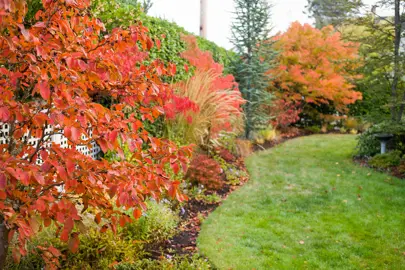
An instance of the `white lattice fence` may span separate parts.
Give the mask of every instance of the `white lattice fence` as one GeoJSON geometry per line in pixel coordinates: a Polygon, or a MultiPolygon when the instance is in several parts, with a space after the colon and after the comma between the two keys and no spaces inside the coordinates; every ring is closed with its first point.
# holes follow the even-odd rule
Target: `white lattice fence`
{"type": "MultiPolygon", "coordinates": [[[[64,136],[60,134],[53,134],[53,130],[52,126],[48,125],[45,130],[45,142],[44,144],[45,148],[50,148],[52,144],[58,144],[62,148],[71,148],[72,146],[68,144],[68,139],[64,136]]],[[[84,155],[92,157],[93,159],[97,159],[100,155],[101,149],[94,140],[93,142],[92,140],[90,149],[87,145],[77,145],[75,149],[84,155]]],[[[8,124],[4,124],[0,123],[0,144],[9,144],[10,127],[8,124]]],[[[29,146],[36,147],[40,139],[35,137],[31,136],[30,137],[28,133],[24,135],[23,139],[29,146]]],[[[37,164],[41,164],[43,162],[39,157],[37,160],[37,164]]],[[[85,140],[87,139],[83,134],[81,139],[85,140]]],[[[90,129],[89,134],[91,138],[92,132],[90,129]]]]}

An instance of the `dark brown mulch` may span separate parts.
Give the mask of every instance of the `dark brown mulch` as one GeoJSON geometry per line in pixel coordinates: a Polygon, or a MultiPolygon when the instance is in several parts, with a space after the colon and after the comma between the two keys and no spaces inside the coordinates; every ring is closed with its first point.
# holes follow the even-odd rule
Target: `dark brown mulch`
{"type": "Polygon", "coordinates": [[[182,216],[182,221],[180,225],[180,230],[178,234],[167,242],[165,247],[167,251],[170,255],[183,255],[192,254],[197,251],[196,242],[200,229],[202,219],[207,217],[209,213],[216,209],[221,203],[210,204],[192,199],[194,200],[189,201],[184,209],[184,213],[182,216]]]}

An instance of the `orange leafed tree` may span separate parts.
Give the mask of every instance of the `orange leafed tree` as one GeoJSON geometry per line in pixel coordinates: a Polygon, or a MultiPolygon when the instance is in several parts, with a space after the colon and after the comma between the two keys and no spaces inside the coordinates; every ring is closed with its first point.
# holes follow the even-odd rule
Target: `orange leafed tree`
{"type": "MultiPolygon", "coordinates": [[[[95,222],[101,225],[103,230],[111,229],[115,231],[118,225],[123,226],[132,219],[122,211],[132,209],[134,218],[138,218],[145,207],[144,200],[149,197],[159,198],[166,194],[179,200],[184,199],[178,189],[180,182],[171,180],[166,172],[169,165],[176,174],[181,168],[185,169],[191,151],[190,147],[179,148],[172,142],[150,136],[143,126],[143,120],[153,121],[164,113],[165,100],[171,100],[172,90],[159,79],[162,75],[173,75],[175,68],[166,69],[164,64],[157,60],[148,65],[142,64],[154,42],[147,36],[147,29],[141,25],[131,26],[127,30],[115,29],[109,34],[105,35],[103,23],[88,16],[87,8],[90,3],[85,0],[43,0],[44,11],[36,13],[36,23],[30,28],[24,27],[24,16],[28,8],[24,0],[1,0],[0,8],[0,122],[9,126],[8,142],[0,142],[0,257],[1,269],[4,262],[9,241],[14,237],[18,237],[18,247],[12,252],[16,261],[26,254],[26,242],[41,229],[52,224],[57,227],[57,237],[68,243],[71,251],[77,251],[79,243],[78,233],[83,224],[81,219],[90,209],[95,216],[95,222]],[[122,161],[110,163],[105,160],[94,160],[76,151],[76,146],[83,145],[91,146],[92,141],[97,142],[103,152],[115,151],[122,157],[122,161]],[[60,145],[48,141],[53,134],[61,134],[68,138],[70,148],[62,149],[60,145]],[[130,162],[125,161],[123,152],[119,146],[123,143],[127,144],[133,154],[130,162]],[[94,101],[100,93],[109,98],[110,102],[103,106],[94,101]],[[31,135],[39,141],[32,146],[26,142],[31,135]],[[47,125],[53,126],[52,133],[44,133],[47,125]],[[38,165],[37,158],[43,160],[42,164],[38,165]]],[[[43,254],[45,261],[51,266],[56,266],[61,253],[52,246],[43,254]]]]}
{"type": "Polygon", "coordinates": [[[334,31],[332,26],[325,27],[321,30],[314,28],[308,24],[302,25],[295,21],[286,32],[275,37],[275,48],[280,51],[278,58],[279,62],[278,66],[269,72],[276,79],[272,82],[271,90],[275,92],[279,98],[289,102],[295,102],[303,105],[307,103],[318,105],[325,104],[331,106],[337,110],[343,112],[347,110],[347,105],[352,104],[363,97],[361,93],[354,91],[353,81],[359,77],[355,72],[356,68],[361,64],[358,54],[358,44],[343,41],[339,33],[334,31]]]}

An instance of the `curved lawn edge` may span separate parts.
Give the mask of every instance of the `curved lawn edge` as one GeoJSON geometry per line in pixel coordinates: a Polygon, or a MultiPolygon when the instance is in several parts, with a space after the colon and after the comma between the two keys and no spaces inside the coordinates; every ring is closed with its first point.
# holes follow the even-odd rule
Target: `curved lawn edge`
{"type": "Polygon", "coordinates": [[[364,268],[379,269],[383,268],[398,269],[405,264],[405,244],[403,240],[405,236],[405,185],[402,181],[354,164],[351,157],[356,143],[354,135],[316,135],[293,139],[271,149],[252,155],[246,162],[251,178],[249,182],[233,193],[204,221],[198,240],[198,246],[201,253],[220,269],[355,269],[364,268]]]}

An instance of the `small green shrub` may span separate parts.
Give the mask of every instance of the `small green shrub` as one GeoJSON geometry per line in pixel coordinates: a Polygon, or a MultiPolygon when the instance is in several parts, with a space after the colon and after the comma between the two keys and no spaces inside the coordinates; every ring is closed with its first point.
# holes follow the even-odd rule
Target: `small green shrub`
{"type": "Polygon", "coordinates": [[[139,261],[135,263],[123,263],[116,266],[115,267],[116,270],[205,270],[212,269],[210,265],[207,260],[197,256],[198,255],[194,255],[194,256],[190,258],[184,257],[176,257],[171,259],[157,260],[146,259],[139,261]]]}
{"type": "Polygon", "coordinates": [[[132,223],[126,225],[121,231],[123,238],[129,241],[141,241],[146,243],[150,245],[157,245],[161,243],[174,236],[176,232],[177,225],[179,221],[178,215],[167,205],[163,203],[151,202],[148,205],[148,209],[146,213],[138,220],[132,223]]]}
{"type": "Polygon", "coordinates": [[[233,155],[236,157],[239,157],[238,147],[236,141],[237,135],[233,133],[230,133],[226,132],[228,133],[223,133],[217,138],[213,144],[215,147],[224,148],[228,150],[233,155]]]}
{"type": "Polygon", "coordinates": [[[247,173],[244,171],[239,169],[237,164],[234,164],[235,158],[231,158],[231,155],[229,151],[222,151],[225,149],[218,149],[212,154],[213,156],[214,161],[215,160],[219,163],[221,168],[225,175],[226,184],[227,183],[235,186],[240,184],[241,182],[241,178],[243,178],[247,177],[247,173]]]}
{"type": "Polygon", "coordinates": [[[68,253],[67,259],[64,263],[66,269],[109,269],[114,262],[127,261],[127,260],[134,261],[141,258],[144,254],[142,250],[143,246],[141,242],[127,241],[118,235],[109,230],[103,234],[98,230],[92,229],[80,237],[80,245],[79,252],[75,253],[68,253]]]}
{"type": "Polygon", "coordinates": [[[234,167],[230,167],[225,171],[226,179],[227,183],[228,183],[231,185],[239,185],[241,182],[241,178],[245,178],[249,175],[244,171],[239,169],[233,166],[234,167]]]}
{"type": "Polygon", "coordinates": [[[59,261],[61,269],[84,269],[88,270],[93,269],[110,269],[111,263],[123,261],[134,261],[142,258],[145,254],[143,250],[143,244],[139,242],[127,241],[122,238],[119,234],[115,234],[109,230],[105,233],[101,233],[98,228],[94,227],[89,229],[86,233],[80,234],[80,245],[77,253],[72,253],[68,251],[68,245],[55,237],[55,228],[51,227],[45,229],[35,237],[29,245],[29,251],[28,255],[22,258],[20,264],[16,264],[10,259],[5,269],[16,270],[28,270],[43,269],[45,264],[41,256],[42,251],[36,246],[47,246],[51,245],[60,250],[63,255],[59,261]]]}
{"type": "Polygon", "coordinates": [[[201,194],[197,194],[194,198],[199,201],[201,201],[207,204],[214,204],[218,203],[222,201],[222,198],[216,193],[206,195],[203,193],[199,193],[201,194]]]}
{"type": "Polygon", "coordinates": [[[318,126],[308,126],[310,127],[306,127],[305,129],[310,132],[313,133],[317,134],[320,133],[321,133],[321,128],[318,126]]]}
{"type": "Polygon", "coordinates": [[[340,133],[345,134],[346,134],[348,130],[346,129],[348,128],[342,127],[339,129],[340,133]]]}
{"type": "Polygon", "coordinates": [[[373,167],[380,169],[387,169],[387,168],[400,165],[401,159],[401,151],[397,150],[391,152],[383,154],[379,154],[370,159],[369,164],[373,167]]]}
{"type": "Polygon", "coordinates": [[[147,255],[145,249],[147,245],[157,245],[170,238],[176,233],[176,229],[179,219],[177,214],[171,210],[169,206],[163,203],[149,202],[147,212],[138,220],[128,224],[123,228],[118,228],[118,232],[115,235],[111,230],[101,233],[98,227],[92,221],[86,222],[88,230],[80,235],[80,245],[77,253],[68,252],[68,245],[55,237],[55,227],[44,228],[28,245],[29,254],[22,258],[20,263],[16,264],[10,259],[7,263],[6,269],[15,270],[30,270],[43,269],[44,262],[41,256],[42,251],[36,246],[47,246],[52,245],[61,251],[63,255],[60,260],[60,268],[65,269],[110,269],[111,265],[116,262],[134,262],[142,259],[147,255]]]}

